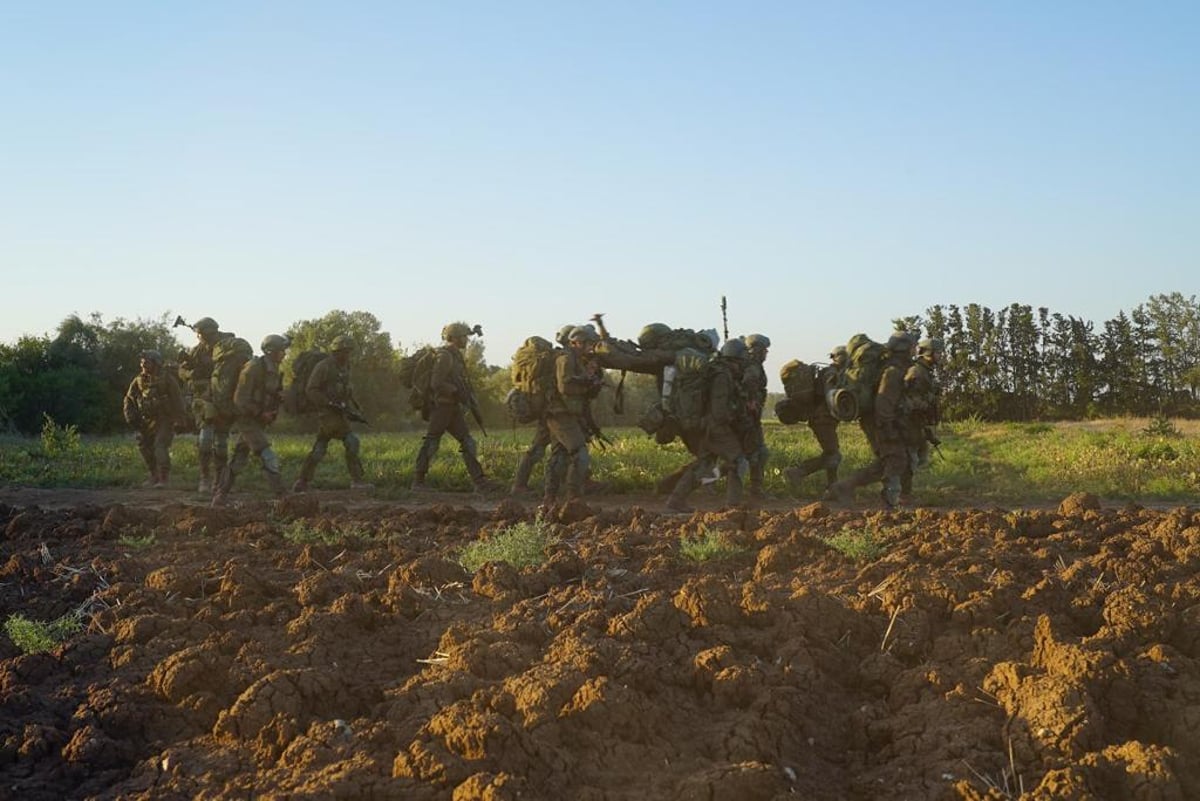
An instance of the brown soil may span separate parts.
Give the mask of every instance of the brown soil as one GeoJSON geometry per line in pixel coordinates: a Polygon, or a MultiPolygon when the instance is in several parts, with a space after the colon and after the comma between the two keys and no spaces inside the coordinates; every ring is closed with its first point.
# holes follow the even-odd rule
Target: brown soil
{"type": "Polygon", "coordinates": [[[1070,496],[1056,509],[875,512],[813,505],[669,517],[635,504],[573,504],[554,515],[559,541],[536,570],[491,563],[472,576],[454,561],[457,548],[534,513],[530,505],[439,496],[422,505],[376,503],[363,496],[319,494],[219,511],[153,493],[44,495],[10,488],[0,494],[0,612],[47,620],[82,607],[94,615],[89,628],[52,652],[25,656],[0,635],[0,799],[122,798],[151,799],[667,799],[715,801],[882,799],[1200,799],[1200,510],[1105,506],[1091,496],[1070,496]],[[881,531],[888,555],[859,566],[824,542],[846,527],[881,531]],[[704,527],[743,549],[737,557],[700,563],[680,559],[679,541],[704,527]],[[317,530],[370,532],[334,545],[295,545],[281,535],[290,520],[317,530]]]}

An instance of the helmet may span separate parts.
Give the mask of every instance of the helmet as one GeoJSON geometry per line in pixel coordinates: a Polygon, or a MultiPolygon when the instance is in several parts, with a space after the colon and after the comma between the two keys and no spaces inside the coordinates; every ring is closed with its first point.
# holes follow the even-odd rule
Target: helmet
{"type": "Polygon", "coordinates": [[[263,353],[281,352],[287,349],[290,345],[290,340],[285,336],[274,334],[270,334],[263,338],[260,346],[263,353]]]}
{"type": "Polygon", "coordinates": [[[218,324],[212,317],[203,317],[195,321],[192,326],[193,330],[199,333],[215,333],[220,329],[218,324]]]}
{"type": "Polygon", "coordinates": [[[889,338],[886,344],[887,349],[892,352],[902,352],[907,353],[911,351],[915,343],[912,335],[904,331],[895,331],[889,338]]]}
{"type": "Polygon", "coordinates": [[[568,324],[561,327],[558,331],[555,337],[556,341],[563,346],[567,345],[571,332],[577,327],[572,324],[568,324]]]}
{"type": "Polygon", "coordinates": [[[932,338],[924,338],[917,343],[917,349],[918,355],[937,354],[944,352],[944,342],[939,338],[934,337],[932,338]]]}
{"type": "Polygon", "coordinates": [[[354,339],[347,335],[343,334],[335,337],[331,342],[330,349],[332,352],[345,351],[353,351],[356,346],[354,339]]]}
{"type": "Polygon", "coordinates": [[[160,351],[153,349],[148,349],[140,352],[140,358],[161,366],[164,362],[163,357],[160,351]]]}
{"type": "Polygon", "coordinates": [[[840,363],[844,362],[848,359],[849,353],[847,347],[843,345],[836,346],[830,351],[829,356],[834,363],[840,363]]]}
{"type": "Polygon", "coordinates": [[[599,336],[593,326],[577,326],[572,329],[568,337],[568,341],[572,343],[577,342],[581,342],[586,343],[599,341],[599,336]]]}
{"type": "Polygon", "coordinates": [[[765,335],[756,333],[744,336],[742,339],[746,346],[751,349],[761,348],[765,350],[771,346],[771,340],[765,335]]]}
{"type": "Polygon", "coordinates": [[[729,339],[721,346],[720,355],[725,358],[732,359],[744,359],[747,354],[747,348],[745,343],[740,339],[729,339]]]}
{"type": "Polygon", "coordinates": [[[449,341],[454,338],[461,337],[469,337],[473,330],[463,322],[452,322],[443,327],[441,334],[443,341],[449,341]]]}

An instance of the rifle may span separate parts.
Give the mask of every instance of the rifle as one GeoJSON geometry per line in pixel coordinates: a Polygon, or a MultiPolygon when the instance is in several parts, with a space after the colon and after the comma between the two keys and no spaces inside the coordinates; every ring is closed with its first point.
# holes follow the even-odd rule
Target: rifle
{"type": "Polygon", "coordinates": [[[181,315],[177,315],[177,316],[172,326],[173,328],[183,326],[188,328],[194,330],[191,324],[185,321],[181,315]]]}
{"type": "Polygon", "coordinates": [[[469,375],[464,374],[465,377],[460,388],[464,397],[464,401],[484,436],[489,436],[484,424],[481,412],[476,395],[471,385],[469,375]]]}
{"type": "Polygon", "coordinates": [[[338,403],[330,402],[329,407],[341,413],[349,421],[370,425],[369,422],[361,412],[344,403],[338,403]]]}
{"type": "Polygon", "coordinates": [[[600,449],[602,450],[614,444],[612,440],[601,431],[592,414],[590,404],[584,404],[583,423],[588,442],[595,442],[600,449]]]}
{"type": "Polygon", "coordinates": [[[946,458],[940,448],[941,440],[933,433],[933,429],[930,427],[925,427],[925,438],[930,444],[938,455],[945,461],[946,458]]]}
{"type": "Polygon", "coordinates": [[[720,307],[722,315],[723,331],[723,340],[728,341],[729,337],[727,317],[727,305],[726,296],[722,294],[721,298],[720,307]]]}
{"type": "MultiPolygon", "coordinates": [[[[613,412],[618,415],[623,415],[624,409],[624,394],[623,390],[627,371],[622,369],[620,380],[614,392],[613,405],[613,412]]],[[[604,313],[595,313],[589,320],[595,323],[602,339],[606,341],[611,341],[610,335],[603,321],[604,313]]]]}
{"type": "Polygon", "coordinates": [[[604,313],[594,313],[589,319],[589,321],[594,322],[601,337],[601,338],[606,340],[610,338],[609,333],[603,321],[604,313]]]}

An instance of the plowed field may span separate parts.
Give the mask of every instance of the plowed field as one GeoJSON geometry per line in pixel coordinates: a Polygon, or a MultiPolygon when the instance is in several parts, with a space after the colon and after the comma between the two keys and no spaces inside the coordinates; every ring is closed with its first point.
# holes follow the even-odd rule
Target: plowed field
{"type": "Polygon", "coordinates": [[[329,494],[217,510],[184,502],[147,503],[143,492],[33,505],[8,494],[0,509],[0,610],[46,621],[82,607],[91,624],[55,650],[26,656],[0,635],[0,799],[521,799],[755,801],[761,799],[1200,799],[1200,510],[1108,505],[1074,494],[1056,509],[875,511],[813,505],[668,517],[626,501],[559,508],[544,564],[521,571],[495,562],[470,575],[456,562],[459,548],[535,512],[511,501],[383,504],[329,494]],[[856,562],[826,541],[846,529],[873,531],[886,550],[874,560],[856,562]],[[707,530],[739,549],[735,556],[698,562],[681,557],[680,540],[707,530]],[[298,519],[310,531],[347,534],[333,544],[298,544],[282,535],[298,519]]]}

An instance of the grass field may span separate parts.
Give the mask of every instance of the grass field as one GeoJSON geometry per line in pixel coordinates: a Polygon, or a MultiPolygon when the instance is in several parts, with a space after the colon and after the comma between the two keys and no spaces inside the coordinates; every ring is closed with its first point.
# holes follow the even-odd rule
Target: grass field
{"type": "MultiPolygon", "coordinates": [[[[1073,491],[1088,491],[1107,498],[1146,501],[1195,501],[1200,495],[1200,422],[1175,422],[1172,431],[1151,433],[1148,420],[1131,418],[1077,423],[994,424],[968,421],[943,425],[941,455],[934,454],[932,466],[918,475],[915,488],[922,503],[929,505],[1041,502],[1057,500],[1073,491]]],[[[145,473],[131,436],[45,442],[37,438],[0,437],[0,482],[43,487],[130,487],[140,485],[145,473]]],[[[661,447],[636,428],[609,430],[614,446],[592,450],[595,478],[608,483],[615,494],[651,494],[655,479],[689,460],[681,443],[661,447]]],[[[406,498],[421,434],[360,432],[366,477],[376,485],[379,498],[406,498]]],[[[780,496],[792,496],[780,471],[817,451],[807,427],[769,424],[766,437],[772,454],[768,469],[767,492],[780,496]]],[[[512,428],[477,437],[480,458],[491,478],[508,483],[533,430],[512,428]]],[[[438,488],[467,490],[470,485],[453,439],[447,436],[428,480],[438,488]]],[[[180,435],[174,444],[172,486],[181,490],[195,485],[198,474],[194,435],[180,435]]],[[[308,435],[278,434],[271,438],[283,461],[285,478],[290,484],[312,441],[308,435]]],[[[869,461],[869,450],[857,426],[842,425],[843,475],[869,461]]],[[[313,485],[318,488],[345,487],[348,481],[339,443],[332,443],[313,485]]],[[[265,484],[254,462],[237,484],[240,489],[261,489],[265,484]]],[[[820,496],[824,476],[812,475],[797,497],[806,501],[820,496]]]]}

